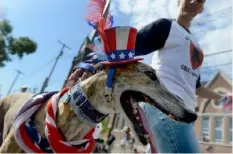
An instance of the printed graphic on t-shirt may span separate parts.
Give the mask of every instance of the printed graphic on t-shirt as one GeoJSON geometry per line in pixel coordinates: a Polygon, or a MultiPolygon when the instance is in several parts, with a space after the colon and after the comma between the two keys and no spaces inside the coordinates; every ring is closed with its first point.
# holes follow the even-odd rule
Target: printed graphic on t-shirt
{"type": "Polygon", "coordinates": [[[190,60],[192,67],[193,70],[197,69],[200,65],[201,67],[201,65],[203,61],[203,54],[201,50],[195,47],[193,43],[191,41],[190,46],[190,60]]]}
{"type": "Polygon", "coordinates": [[[190,74],[194,77],[198,78],[198,77],[197,73],[194,72],[196,71],[194,71],[190,68],[184,65],[181,65],[181,69],[190,74]]]}

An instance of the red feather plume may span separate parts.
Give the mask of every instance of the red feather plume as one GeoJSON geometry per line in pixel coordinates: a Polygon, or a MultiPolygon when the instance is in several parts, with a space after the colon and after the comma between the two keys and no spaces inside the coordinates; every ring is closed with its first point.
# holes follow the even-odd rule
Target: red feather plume
{"type": "Polygon", "coordinates": [[[110,24],[109,19],[110,18],[108,14],[106,21],[104,17],[104,11],[107,1],[108,0],[90,0],[90,1],[87,7],[88,12],[86,18],[87,21],[93,25],[94,25],[101,39],[103,47],[105,54],[107,54],[107,39],[105,35],[104,30],[109,27],[110,24]]]}

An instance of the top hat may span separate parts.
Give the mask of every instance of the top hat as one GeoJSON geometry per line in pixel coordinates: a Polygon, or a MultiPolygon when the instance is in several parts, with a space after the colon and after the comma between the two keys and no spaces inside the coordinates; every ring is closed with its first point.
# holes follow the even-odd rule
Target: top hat
{"type": "Polygon", "coordinates": [[[117,65],[130,63],[140,61],[144,59],[142,58],[135,58],[135,48],[137,32],[137,29],[132,27],[126,26],[118,26],[120,27],[115,27],[107,29],[104,31],[106,38],[105,44],[107,51],[104,53],[106,53],[107,61],[102,62],[103,64],[110,65],[117,65]]]}

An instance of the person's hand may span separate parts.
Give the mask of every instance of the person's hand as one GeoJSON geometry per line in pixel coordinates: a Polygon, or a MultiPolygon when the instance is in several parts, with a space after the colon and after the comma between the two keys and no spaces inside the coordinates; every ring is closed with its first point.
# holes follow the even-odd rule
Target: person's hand
{"type": "Polygon", "coordinates": [[[228,113],[232,111],[232,96],[224,96],[218,101],[218,105],[222,106],[225,113],[228,113]]]}
{"type": "Polygon", "coordinates": [[[91,72],[91,71],[80,68],[78,68],[78,69],[74,71],[74,74],[73,72],[69,78],[69,80],[79,81],[77,80],[81,79],[81,81],[86,79],[92,75],[94,74],[91,72]]]}
{"type": "Polygon", "coordinates": [[[77,81],[80,80],[82,81],[88,78],[94,74],[95,74],[95,70],[94,65],[104,60],[102,56],[102,59],[101,56],[93,52],[93,53],[88,54],[84,59],[85,60],[77,65],[77,69],[72,73],[68,79],[68,83],[67,86],[74,86],[77,81]]]}
{"type": "Polygon", "coordinates": [[[91,71],[80,68],[79,68],[75,70],[70,76],[68,80],[70,86],[72,86],[80,79],[82,81],[88,78],[94,74],[91,72],[91,71]]]}

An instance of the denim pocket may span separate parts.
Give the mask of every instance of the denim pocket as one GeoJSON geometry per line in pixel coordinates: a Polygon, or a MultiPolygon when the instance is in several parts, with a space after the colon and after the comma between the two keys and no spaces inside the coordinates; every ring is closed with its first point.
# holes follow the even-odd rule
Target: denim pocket
{"type": "Polygon", "coordinates": [[[143,111],[146,116],[148,122],[151,126],[152,127],[162,120],[163,119],[168,118],[168,116],[155,107],[147,103],[146,103],[143,102],[139,104],[143,111]]]}

